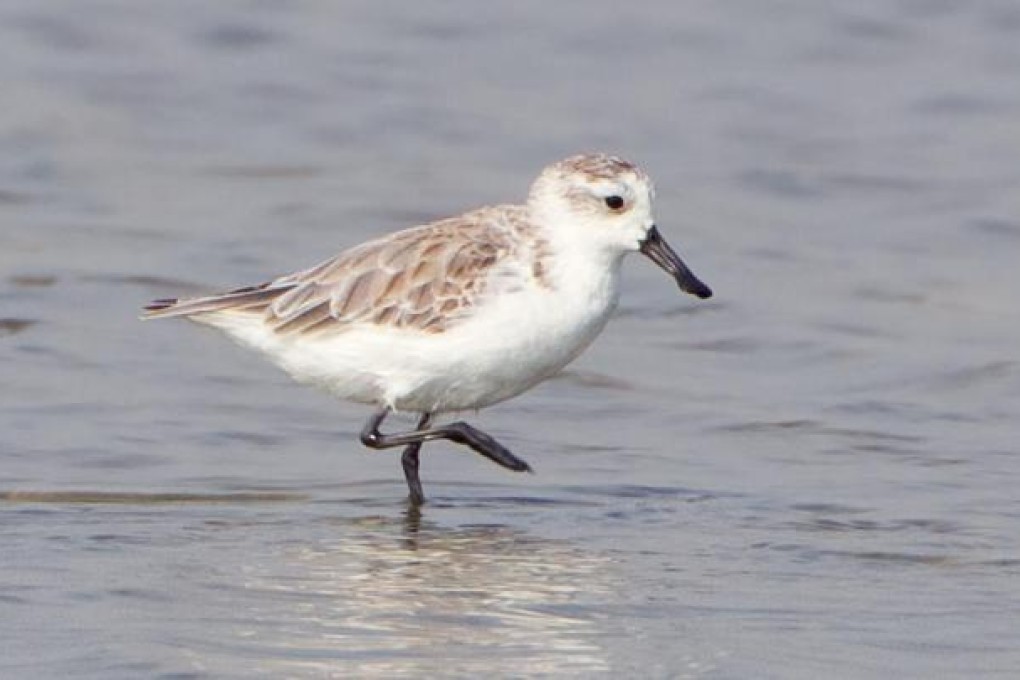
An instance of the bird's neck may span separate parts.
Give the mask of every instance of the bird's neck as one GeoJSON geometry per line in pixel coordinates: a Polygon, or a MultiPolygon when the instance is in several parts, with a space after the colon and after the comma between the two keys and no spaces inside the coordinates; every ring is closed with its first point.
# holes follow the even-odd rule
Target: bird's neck
{"type": "Polygon", "coordinates": [[[612,308],[617,302],[621,266],[624,253],[617,250],[603,247],[581,238],[562,238],[562,231],[549,237],[550,247],[556,255],[548,259],[548,276],[551,287],[575,299],[588,299],[594,307],[612,308]]]}

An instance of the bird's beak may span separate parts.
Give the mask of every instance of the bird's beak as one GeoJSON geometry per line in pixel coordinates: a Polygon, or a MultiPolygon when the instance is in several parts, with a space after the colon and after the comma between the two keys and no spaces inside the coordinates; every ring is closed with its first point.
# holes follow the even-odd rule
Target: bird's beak
{"type": "Polygon", "coordinates": [[[662,237],[657,228],[654,224],[648,231],[645,239],[640,242],[640,251],[668,273],[674,277],[679,287],[684,291],[703,299],[711,297],[712,293],[711,289],[698,279],[684,263],[677,254],[662,237]]]}

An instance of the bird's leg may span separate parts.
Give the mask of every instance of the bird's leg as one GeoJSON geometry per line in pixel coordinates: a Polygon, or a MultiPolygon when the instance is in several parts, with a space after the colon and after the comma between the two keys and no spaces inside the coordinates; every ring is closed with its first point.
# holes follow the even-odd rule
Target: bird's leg
{"type": "MultiPolygon", "coordinates": [[[[401,461],[409,491],[409,501],[412,506],[421,506],[424,502],[424,495],[419,476],[419,452],[423,442],[419,441],[407,445],[402,455],[401,461]]],[[[419,420],[416,431],[421,431],[427,429],[431,421],[432,413],[424,412],[419,420]]]]}
{"type": "Polygon", "coordinates": [[[423,429],[402,433],[384,434],[379,431],[379,427],[390,411],[384,407],[371,416],[361,432],[360,439],[363,444],[374,449],[383,449],[442,439],[446,439],[467,446],[492,461],[510,470],[531,472],[531,466],[513,454],[489,435],[461,421],[442,426],[423,429]]]}
{"type": "Polygon", "coordinates": [[[486,433],[462,421],[458,421],[429,431],[435,438],[444,438],[454,442],[466,445],[475,451],[498,465],[517,472],[534,472],[529,464],[516,456],[492,437],[486,433]]]}

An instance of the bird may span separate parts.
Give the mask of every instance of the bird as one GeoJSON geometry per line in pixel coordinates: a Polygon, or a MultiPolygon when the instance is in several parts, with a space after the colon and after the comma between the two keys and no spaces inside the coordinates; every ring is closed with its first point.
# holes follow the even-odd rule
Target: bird
{"type": "Polygon", "coordinates": [[[661,234],[653,215],[654,186],[648,175],[634,163],[606,153],[584,153],[547,165],[532,183],[524,203],[491,205],[386,235],[346,250],[315,266],[254,285],[200,297],[157,299],[144,307],[142,319],[182,317],[218,329],[243,346],[261,353],[300,383],[318,387],[340,399],[374,407],[360,434],[360,442],[371,449],[403,448],[401,461],[412,507],[426,502],[419,474],[421,446],[426,442],[443,439],[464,446],[511,471],[532,472],[531,466],[485,432],[461,420],[437,426],[436,417],[485,408],[517,396],[561,371],[601,334],[619,300],[621,263],[630,252],[640,252],[670,275],[682,291],[705,300],[713,291],[696,277],[661,234]],[[414,430],[382,433],[384,418],[397,411],[418,416],[414,430]]]}

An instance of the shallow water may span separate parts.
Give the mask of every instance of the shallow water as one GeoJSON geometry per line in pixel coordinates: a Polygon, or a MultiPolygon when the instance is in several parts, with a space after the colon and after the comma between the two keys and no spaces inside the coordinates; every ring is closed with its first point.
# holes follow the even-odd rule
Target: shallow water
{"type": "Polygon", "coordinates": [[[633,11],[611,3],[413,4],[254,1],[155,3],[9,0],[0,7],[0,570],[0,677],[392,677],[508,675],[757,678],[1013,677],[1020,664],[1020,503],[1018,499],[1020,166],[1020,10],[1015,2],[661,2],[633,11]],[[603,336],[561,379],[470,418],[530,461],[537,475],[513,475],[448,445],[426,447],[422,479],[431,501],[420,515],[407,510],[397,455],[365,451],[355,439],[367,412],[302,388],[212,333],[183,323],[138,323],[136,309],[150,298],[253,283],[310,264],[375,234],[492,201],[517,199],[542,164],[583,149],[608,149],[640,161],[657,180],[659,226],[718,295],[706,303],[683,295],[647,261],[629,261],[621,310],[603,336]]]}

